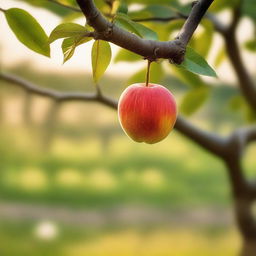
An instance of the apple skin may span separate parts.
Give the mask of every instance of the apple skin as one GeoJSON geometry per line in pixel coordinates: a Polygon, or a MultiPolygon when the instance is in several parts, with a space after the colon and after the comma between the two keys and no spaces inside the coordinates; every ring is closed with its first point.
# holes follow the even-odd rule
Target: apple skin
{"type": "Polygon", "coordinates": [[[127,135],[136,142],[144,142],[150,144],[156,143],[164,139],[170,132],[172,130],[177,118],[177,109],[175,99],[169,90],[160,85],[149,83],[147,87],[144,83],[135,83],[126,88],[120,97],[118,105],[118,115],[121,126],[127,135]]]}

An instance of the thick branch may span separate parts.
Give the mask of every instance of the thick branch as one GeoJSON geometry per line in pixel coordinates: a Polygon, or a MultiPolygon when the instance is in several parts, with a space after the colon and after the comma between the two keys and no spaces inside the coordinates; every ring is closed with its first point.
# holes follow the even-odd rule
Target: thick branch
{"type": "Polygon", "coordinates": [[[256,125],[251,125],[253,126],[245,127],[241,128],[236,130],[231,137],[236,138],[236,139],[240,145],[239,146],[241,149],[242,150],[244,149],[246,145],[254,141],[256,141],[256,125]]]}
{"type": "Polygon", "coordinates": [[[227,165],[230,179],[233,191],[234,198],[245,198],[250,201],[256,198],[256,184],[252,182],[247,181],[245,176],[243,173],[243,168],[241,164],[241,159],[243,155],[245,147],[250,143],[256,141],[256,126],[245,127],[238,129],[227,139],[227,144],[226,151],[224,156],[224,160],[227,165]]]}
{"type": "Polygon", "coordinates": [[[232,194],[234,202],[235,214],[236,220],[240,230],[246,239],[252,239],[252,238],[256,239],[256,223],[252,214],[252,204],[255,197],[252,190],[250,185],[247,182],[244,177],[241,164],[239,157],[230,155],[230,157],[226,159],[226,162],[232,190],[232,194]]]}
{"type": "MultiPolygon", "coordinates": [[[[23,88],[29,92],[37,94],[42,96],[51,98],[57,101],[65,102],[70,101],[96,101],[108,106],[116,110],[118,104],[116,100],[102,95],[99,91],[95,93],[67,92],[59,92],[55,90],[51,89],[43,88],[31,83],[24,80],[16,76],[0,73],[0,79],[11,83],[19,86],[23,88]]],[[[201,130],[188,122],[181,117],[178,117],[175,125],[175,129],[201,146],[211,152],[217,155],[222,156],[225,148],[226,141],[218,136],[201,130]]]]}
{"type": "Polygon", "coordinates": [[[201,146],[214,154],[219,156],[223,156],[225,153],[226,147],[226,140],[220,137],[215,134],[201,130],[198,128],[194,126],[189,122],[179,116],[177,120],[175,125],[175,129],[182,133],[184,135],[192,140],[201,146]]]}
{"type": "Polygon", "coordinates": [[[213,0],[201,0],[195,4],[179,36],[179,39],[172,41],[163,42],[150,40],[146,40],[141,38],[136,35],[122,29],[107,20],[103,16],[94,4],[93,0],[77,0],[77,2],[85,16],[89,25],[93,27],[97,33],[96,38],[108,41],[113,43],[121,47],[131,51],[140,55],[146,58],[153,60],[160,58],[168,59],[172,62],[179,64],[184,60],[185,48],[189,40],[193,34],[200,21],[202,17],[209,7],[213,0]]]}

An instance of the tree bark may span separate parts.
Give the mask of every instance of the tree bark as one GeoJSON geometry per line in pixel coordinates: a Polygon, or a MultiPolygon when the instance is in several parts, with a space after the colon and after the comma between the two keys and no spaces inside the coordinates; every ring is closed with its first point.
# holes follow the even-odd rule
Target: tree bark
{"type": "Polygon", "coordinates": [[[242,237],[242,246],[240,256],[256,256],[256,222],[252,212],[252,207],[254,200],[250,193],[249,185],[246,180],[243,173],[243,169],[241,164],[239,151],[235,150],[235,144],[231,143],[229,146],[231,150],[225,160],[226,161],[229,178],[231,186],[234,203],[234,213],[236,222],[239,230],[242,237]]]}
{"type": "Polygon", "coordinates": [[[252,206],[253,202],[252,200],[247,198],[247,195],[244,195],[244,197],[236,198],[235,201],[235,211],[236,219],[240,233],[241,233],[243,240],[242,239],[243,242],[240,256],[255,256],[256,254],[256,226],[253,214],[252,213],[252,206]]]}
{"type": "Polygon", "coordinates": [[[251,239],[253,240],[244,240],[242,249],[240,255],[241,256],[255,256],[256,254],[256,239],[251,239]]]}

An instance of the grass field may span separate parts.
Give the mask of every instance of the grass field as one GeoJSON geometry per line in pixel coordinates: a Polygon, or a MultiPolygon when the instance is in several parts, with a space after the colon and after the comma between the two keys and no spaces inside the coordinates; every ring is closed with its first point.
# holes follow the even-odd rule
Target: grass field
{"type": "Polygon", "coordinates": [[[0,255],[9,256],[71,256],[75,255],[80,256],[135,256],[139,255],[146,256],[214,256],[218,255],[229,256],[235,256],[239,248],[240,244],[239,238],[236,232],[232,229],[225,230],[213,228],[192,230],[187,228],[171,229],[173,228],[160,227],[152,229],[136,229],[134,228],[97,230],[97,229],[90,230],[85,227],[78,228],[63,226],[55,224],[58,231],[55,237],[50,239],[42,238],[36,231],[37,223],[4,223],[0,222],[0,255]]]}
{"type": "MultiPolygon", "coordinates": [[[[108,147],[108,151],[103,153],[99,139],[89,137],[78,143],[57,136],[52,143],[52,148],[50,152],[43,152],[26,146],[26,141],[18,142],[20,137],[24,140],[26,132],[21,136],[22,128],[5,138],[6,143],[1,145],[1,199],[26,200],[37,202],[70,204],[74,206],[100,207],[109,206],[113,204],[138,202],[171,207],[198,205],[208,206],[214,204],[227,206],[229,202],[229,193],[224,166],[219,161],[196,146],[188,142],[174,132],[167,140],[158,145],[148,147],[147,145],[133,143],[126,137],[122,135],[114,135],[108,147]],[[6,145],[16,145],[10,148],[6,145]],[[193,152],[193,157],[188,156],[193,152]]],[[[30,132],[27,136],[31,136],[30,132]]]]}

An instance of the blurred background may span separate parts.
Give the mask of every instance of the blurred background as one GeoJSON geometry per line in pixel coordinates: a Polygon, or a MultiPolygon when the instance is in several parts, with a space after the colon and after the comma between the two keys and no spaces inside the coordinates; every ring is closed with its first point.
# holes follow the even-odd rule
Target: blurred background
{"type": "MultiPolygon", "coordinates": [[[[216,158],[174,131],[163,142],[153,145],[139,144],[132,141],[124,134],[119,125],[116,111],[96,103],[71,102],[58,104],[49,99],[30,94],[22,89],[0,80],[0,255],[7,256],[69,256],[73,255],[80,256],[195,256],[236,255],[241,243],[233,218],[229,186],[224,164],[216,158]]],[[[52,58],[48,59],[29,50],[19,43],[9,28],[2,13],[0,13],[0,69],[6,72],[17,75],[42,87],[53,88],[59,91],[95,91],[91,73],[90,52],[91,42],[77,49],[73,58],[62,66],[61,42],[58,41],[52,45],[52,58]]],[[[216,52],[223,48],[223,43],[219,35],[213,34],[207,60],[217,69],[218,79],[208,78],[199,79],[204,83],[211,84],[211,93],[203,107],[195,110],[188,118],[201,128],[226,135],[236,127],[253,119],[251,114],[238,96],[237,89],[233,85],[235,78],[223,51],[221,63],[216,62],[216,52]]],[[[144,72],[136,72],[146,67],[143,60],[135,62],[114,61],[120,49],[112,44],[113,60],[99,85],[105,94],[117,99],[128,83],[144,79],[144,72]]],[[[188,90],[187,79],[179,79],[176,68],[171,70],[167,63],[163,63],[160,70],[157,64],[151,79],[164,85],[172,91],[180,103],[188,90]]],[[[29,11],[40,23],[48,34],[62,21],[61,17],[44,9],[34,7],[22,1],[0,0],[0,8],[18,7],[29,11]]],[[[252,37],[254,32],[252,22],[249,18],[243,18],[239,27],[241,44],[252,37]]],[[[253,144],[246,153],[244,163],[249,176],[255,171],[255,160],[256,148],[253,144]]],[[[256,66],[255,55],[245,50],[243,55],[250,70],[255,71],[256,66]]],[[[230,17],[228,9],[218,13],[227,22],[230,17]]],[[[199,28],[195,38],[204,32],[203,28],[199,28]]],[[[83,24],[83,18],[78,18],[75,22],[83,24]]],[[[184,114],[190,115],[189,111],[183,106],[184,114]]],[[[132,9],[136,10],[141,6],[135,5],[132,9]]]]}

